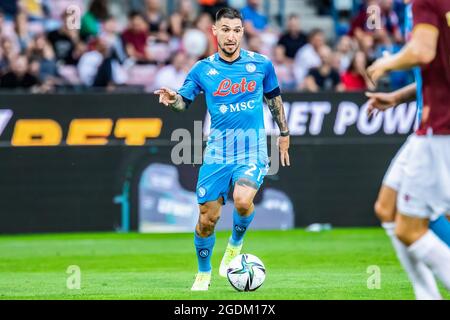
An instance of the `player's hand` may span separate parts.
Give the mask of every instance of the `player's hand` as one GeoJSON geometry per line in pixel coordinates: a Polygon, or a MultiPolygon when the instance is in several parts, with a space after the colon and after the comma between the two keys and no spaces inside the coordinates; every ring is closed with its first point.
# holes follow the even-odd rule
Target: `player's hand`
{"type": "Polygon", "coordinates": [[[370,92],[366,92],[365,94],[369,99],[367,103],[368,107],[367,108],[367,114],[369,117],[373,115],[376,110],[383,111],[387,110],[388,109],[397,105],[397,101],[394,95],[395,94],[390,93],[370,92]]]}
{"type": "Polygon", "coordinates": [[[372,65],[368,67],[367,72],[367,74],[369,78],[375,85],[378,81],[387,71],[385,64],[384,57],[380,59],[376,60],[372,65]]]}
{"type": "Polygon", "coordinates": [[[154,94],[158,94],[159,96],[159,102],[165,104],[163,105],[167,106],[176,102],[176,97],[177,93],[174,91],[165,87],[162,87],[161,89],[154,91],[154,94]]]}
{"type": "Polygon", "coordinates": [[[280,154],[281,164],[283,167],[287,165],[288,166],[290,166],[290,163],[288,151],[290,143],[290,137],[288,136],[284,136],[286,137],[279,136],[278,139],[277,143],[279,147],[280,154]]]}
{"type": "Polygon", "coordinates": [[[390,53],[386,51],[383,52],[383,57],[376,60],[372,65],[367,68],[367,75],[374,86],[376,86],[376,85],[378,81],[388,70],[387,63],[388,65],[389,60],[391,57],[390,53]]]}

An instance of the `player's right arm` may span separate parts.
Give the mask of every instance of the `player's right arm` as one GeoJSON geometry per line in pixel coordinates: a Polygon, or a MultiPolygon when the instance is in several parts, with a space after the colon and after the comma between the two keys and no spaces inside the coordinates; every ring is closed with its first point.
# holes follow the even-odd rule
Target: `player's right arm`
{"type": "Polygon", "coordinates": [[[367,103],[368,104],[367,113],[370,117],[375,111],[375,110],[384,111],[390,108],[394,107],[398,105],[415,99],[416,97],[416,83],[414,83],[409,85],[395,91],[387,93],[377,92],[366,92],[366,95],[369,99],[367,103]]]}
{"type": "Polygon", "coordinates": [[[160,89],[155,91],[154,93],[159,95],[159,102],[165,105],[165,106],[169,106],[171,109],[178,112],[186,110],[187,105],[180,94],[178,94],[174,91],[170,89],[164,87],[160,89]]]}
{"type": "Polygon", "coordinates": [[[176,92],[168,88],[164,87],[160,89],[155,91],[154,93],[159,95],[159,102],[169,107],[173,110],[178,112],[186,110],[190,104],[200,92],[202,89],[201,84],[199,80],[200,66],[200,61],[198,61],[190,71],[185,80],[182,87],[176,92]]]}

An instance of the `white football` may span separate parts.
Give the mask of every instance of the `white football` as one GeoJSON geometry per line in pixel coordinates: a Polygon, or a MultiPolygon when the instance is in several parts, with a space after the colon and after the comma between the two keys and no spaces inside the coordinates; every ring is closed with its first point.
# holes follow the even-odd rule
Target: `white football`
{"type": "Polygon", "coordinates": [[[240,254],[233,259],[230,263],[227,273],[227,277],[230,283],[236,290],[241,291],[253,291],[259,288],[263,283],[265,279],[265,267],[262,261],[257,257],[251,254],[240,254]]]}

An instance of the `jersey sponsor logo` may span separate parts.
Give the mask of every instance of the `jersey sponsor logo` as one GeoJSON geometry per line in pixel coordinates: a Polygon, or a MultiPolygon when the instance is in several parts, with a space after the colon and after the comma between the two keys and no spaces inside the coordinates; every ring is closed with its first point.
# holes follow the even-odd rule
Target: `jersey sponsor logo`
{"type": "Polygon", "coordinates": [[[256,71],[256,67],[255,64],[251,63],[247,63],[249,64],[246,64],[246,68],[247,72],[252,73],[256,71]]]}
{"type": "Polygon", "coordinates": [[[223,114],[224,114],[228,111],[228,107],[224,104],[223,104],[219,107],[219,111],[223,114]]]}
{"type": "Polygon", "coordinates": [[[210,76],[219,74],[219,73],[215,68],[211,68],[208,72],[208,73],[206,74],[210,76]]]}
{"type": "Polygon", "coordinates": [[[223,104],[219,107],[219,111],[223,114],[224,114],[229,111],[231,113],[239,112],[247,110],[253,110],[255,107],[255,100],[252,100],[248,101],[240,102],[236,103],[227,105],[223,104]]]}
{"type": "Polygon", "coordinates": [[[241,79],[240,83],[232,83],[232,81],[231,80],[227,78],[221,81],[217,89],[213,94],[213,96],[223,96],[221,97],[227,96],[231,93],[232,95],[241,93],[250,92],[254,92],[256,88],[256,81],[253,80],[247,83],[247,79],[245,77],[241,79]]]}

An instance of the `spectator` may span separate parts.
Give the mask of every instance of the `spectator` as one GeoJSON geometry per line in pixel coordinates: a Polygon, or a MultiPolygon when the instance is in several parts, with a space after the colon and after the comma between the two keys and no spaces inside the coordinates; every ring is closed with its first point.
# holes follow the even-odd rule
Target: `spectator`
{"type": "Polygon", "coordinates": [[[0,87],[6,89],[29,88],[39,85],[39,80],[28,71],[29,67],[28,59],[25,55],[21,55],[16,57],[11,62],[11,67],[9,72],[0,77],[0,87]]]}
{"type": "Polygon", "coordinates": [[[340,74],[346,72],[350,65],[354,57],[355,47],[355,43],[354,43],[352,38],[346,35],[345,35],[340,38],[338,43],[336,47],[336,50],[335,55],[339,57],[339,64],[334,67],[338,68],[340,74]]]}
{"type": "Polygon", "coordinates": [[[293,60],[298,50],[308,42],[307,35],[301,31],[300,25],[300,21],[299,16],[295,14],[290,14],[287,24],[287,31],[279,38],[278,44],[284,47],[286,53],[286,57],[293,60]]]}
{"type": "Polygon", "coordinates": [[[161,32],[167,30],[167,24],[164,15],[161,9],[161,0],[146,0],[145,3],[146,4],[145,15],[146,20],[149,26],[149,32],[153,35],[157,35],[161,32]]]}
{"type": "Polygon", "coordinates": [[[294,68],[294,72],[296,79],[297,84],[301,85],[305,78],[310,68],[321,66],[321,60],[318,52],[323,45],[324,47],[325,41],[323,31],[319,29],[313,29],[310,33],[308,39],[308,43],[301,48],[297,53],[295,57],[294,68]]]}
{"type": "Polygon", "coordinates": [[[192,14],[194,11],[191,0],[179,0],[178,10],[170,16],[169,21],[169,34],[174,37],[181,39],[182,35],[183,35],[183,31],[193,26],[194,19],[192,14]]]}
{"type": "Polygon", "coordinates": [[[85,50],[85,45],[81,41],[78,34],[77,30],[73,30],[68,28],[70,16],[67,12],[63,12],[63,16],[62,17],[63,23],[60,29],[52,31],[47,34],[47,38],[51,44],[55,53],[56,60],[61,63],[71,65],[76,65],[80,57],[85,50]]]}
{"type": "Polygon", "coordinates": [[[30,45],[29,49],[27,54],[31,61],[35,61],[38,65],[37,75],[41,83],[47,83],[52,85],[56,83],[59,76],[54,52],[51,45],[43,34],[35,37],[30,45]]]}
{"type": "Polygon", "coordinates": [[[273,61],[274,69],[278,79],[281,90],[286,91],[286,90],[291,91],[296,89],[296,84],[294,75],[293,71],[291,67],[291,63],[285,53],[285,47],[281,45],[277,45],[274,49],[273,57],[273,61]]]}
{"type": "Polygon", "coordinates": [[[6,37],[2,39],[1,40],[1,44],[0,46],[3,53],[3,60],[4,58],[3,64],[4,68],[9,68],[9,67],[11,63],[14,59],[20,53],[18,47],[14,45],[13,41],[12,40],[6,37]]]}
{"type": "Polygon", "coordinates": [[[338,71],[331,67],[332,57],[332,53],[331,49],[327,46],[322,46],[319,50],[319,54],[321,61],[321,66],[310,69],[306,78],[303,86],[306,90],[311,92],[326,91],[334,90],[335,91],[343,91],[343,85],[342,85],[338,71]]]}
{"type": "Polygon", "coordinates": [[[266,30],[268,23],[267,17],[258,12],[260,4],[260,0],[247,0],[247,6],[240,10],[244,20],[244,26],[246,35],[250,38],[257,35],[266,30]]]}
{"type": "Polygon", "coordinates": [[[121,37],[119,35],[119,28],[116,19],[111,16],[103,23],[103,27],[99,37],[105,40],[107,44],[111,51],[111,55],[115,57],[116,59],[122,63],[126,61],[127,57],[123,44],[121,37]]]}
{"type": "Polygon", "coordinates": [[[204,33],[207,39],[208,47],[203,57],[207,57],[213,54],[217,51],[217,46],[218,46],[216,38],[213,34],[212,31],[213,21],[210,15],[206,13],[201,13],[199,17],[197,19],[195,23],[196,28],[204,33]]]}
{"type": "Polygon", "coordinates": [[[26,51],[28,45],[31,41],[33,37],[32,33],[29,31],[28,24],[28,18],[26,13],[22,11],[17,13],[14,20],[14,29],[17,37],[17,41],[20,49],[20,52],[23,53],[26,51]]]}
{"type": "MultiPolygon", "coordinates": [[[[368,25],[367,21],[369,16],[367,10],[370,6],[378,6],[378,0],[365,0],[365,3],[362,5],[360,10],[356,16],[352,19],[350,23],[350,27],[348,35],[355,38],[356,40],[361,41],[361,37],[367,32],[373,32],[374,30],[370,28],[377,26],[368,25]]],[[[371,21],[376,21],[375,19],[371,21]]]]}
{"type": "Polygon", "coordinates": [[[123,71],[116,59],[116,58],[111,55],[111,49],[105,39],[97,38],[92,41],[92,50],[89,51],[83,54],[78,65],[78,73],[83,84],[90,87],[105,87],[109,90],[114,89],[116,85],[121,85],[126,81],[126,77],[123,77],[123,71]]]}
{"type": "Polygon", "coordinates": [[[354,56],[347,71],[342,75],[342,81],[345,91],[361,91],[369,89],[374,91],[375,87],[368,77],[365,71],[367,66],[366,55],[362,52],[358,50],[354,56]]]}
{"type": "Polygon", "coordinates": [[[146,22],[144,18],[140,13],[136,12],[131,12],[129,16],[129,25],[127,29],[123,32],[122,37],[126,52],[129,57],[140,63],[149,63],[152,59],[150,53],[147,49],[147,42],[149,37],[149,33],[148,28],[146,22]]]}
{"type": "Polygon", "coordinates": [[[401,33],[400,22],[398,17],[394,10],[393,5],[393,0],[380,0],[381,18],[382,28],[378,31],[386,32],[394,42],[399,43],[403,42],[403,38],[401,33]]]}
{"type": "Polygon", "coordinates": [[[167,87],[173,90],[178,90],[183,84],[187,76],[188,71],[186,67],[187,63],[187,58],[186,54],[180,51],[173,56],[172,63],[160,69],[156,75],[155,88],[167,87]]]}
{"type": "Polygon", "coordinates": [[[213,20],[215,20],[216,13],[221,9],[228,6],[228,1],[226,0],[198,0],[201,12],[208,13],[213,20]]]}
{"type": "Polygon", "coordinates": [[[80,35],[82,39],[86,41],[91,37],[96,37],[100,33],[101,27],[101,23],[106,20],[109,16],[107,4],[107,0],[92,0],[91,4],[88,11],[83,16],[81,20],[81,24],[80,35]]]}
{"type": "Polygon", "coordinates": [[[247,46],[248,46],[248,50],[251,51],[259,53],[261,53],[262,47],[263,44],[261,39],[260,36],[254,36],[250,38],[249,38],[247,46]]]}

